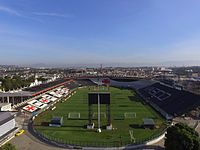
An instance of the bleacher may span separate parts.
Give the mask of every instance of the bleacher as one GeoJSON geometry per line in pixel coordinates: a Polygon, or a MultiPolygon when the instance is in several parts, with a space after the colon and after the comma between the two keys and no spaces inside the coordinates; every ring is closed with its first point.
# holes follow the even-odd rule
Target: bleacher
{"type": "Polygon", "coordinates": [[[41,84],[37,86],[31,87],[24,89],[24,91],[28,91],[34,93],[33,95],[36,96],[34,95],[40,94],[47,91],[52,89],[56,87],[57,86],[59,86],[68,82],[69,81],[71,80],[69,79],[61,78],[63,79],[59,79],[52,82],[41,84]]]}
{"type": "Polygon", "coordinates": [[[111,80],[110,81],[110,85],[116,87],[123,87],[128,88],[126,87],[132,88],[136,90],[141,88],[146,87],[155,83],[156,83],[156,81],[148,80],[142,80],[136,81],[126,82],[122,82],[111,80]]]}
{"type": "Polygon", "coordinates": [[[66,87],[71,90],[77,88],[77,87],[88,86],[92,86],[97,85],[90,80],[88,79],[77,79],[75,80],[74,80],[65,84],[64,83],[64,87],[66,87]]]}
{"type": "Polygon", "coordinates": [[[92,86],[97,85],[89,79],[77,79],[76,82],[78,82],[79,86],[92,86]]]}
{"type": "Polygon", "coordinates": [[[169,115],[175,116],[182,115],[195,108],[200,105],[200,96],[194,94],[186,91],[182,91],[172,88],[169,87],[159,83],[155,83],[155,84],[139,89],[138,92],[143,99],[154,107],[156,106],[158,107],[169,115]]]}

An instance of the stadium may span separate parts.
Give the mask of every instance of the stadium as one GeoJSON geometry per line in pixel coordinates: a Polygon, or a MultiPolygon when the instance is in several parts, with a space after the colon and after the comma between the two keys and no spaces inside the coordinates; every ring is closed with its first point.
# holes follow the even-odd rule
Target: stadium
{"type": "Polygon", "coordinates": [[[186,91],[174,88],[160,82],[152,80],[140,80],[120,78],[113,78],[103,77],[99,78],[81,77],[83,78],[69,79],[61,79],[47,84],[41,85],[26,89],[24,92],[31,92],[33,97],[17,105],[16,109],[22,110],[25,114],[29,116],[27,120],[28,128],[30,133],[42,141],[55,146],[68,148],[95,147],[107,147],[114,148],[112,147],[134,148],[140,146],[151,145],[164,137],[167,128],[175,116],[181,116],[195,109],[200,103],[200,98],[199,96],[186,91]]]}

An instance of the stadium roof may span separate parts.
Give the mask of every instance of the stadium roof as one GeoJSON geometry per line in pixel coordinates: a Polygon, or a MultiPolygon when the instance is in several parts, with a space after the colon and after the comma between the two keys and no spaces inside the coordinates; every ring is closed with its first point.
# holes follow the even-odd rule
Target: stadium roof
{"type": "Polygon", "coordinates": [[[155,123],[153,119],[149,118],[144,118],[143,121],[143,125],[155,125],[155,123]]]}
{"type": "Polygon", "coordinates": [[[69,81],[69,79],[59,79],[57,80],[56,80],[52,82],[41,84],[37,86],[32,87],[24,89],[24,91],[37,92],[38,92],[44,89],[49,88],[53,86],[55,86],[59,84],[63,83],[67,81],[69,81]]]}
{"type": "Polygon", "coordinates": [[[2,92],[0,93],[0,97],[19,97],[23,96],[24,97],[25,96],[30,97],[28,96],[32,96],[33,92],[25,91],[22,91],[18,92],[12,92],[14,93],[8,92],[2,92]]]}
{"type": "Polygon", "coordinates": [[[122,87],[126,87],[133,88],[137,90],[151,85],[155,83],[157,83],[157,81],[151,80],[143,80],[135,81],[127,82],[123,82],[112,80],[110,80],[110,85],[115,86],[122,87]]]}
{"type": "Polygon", "coordinates": [[[2,125],[7,122],[14,118],[13,114],[12,116],[10,112],[0,112],[0,125],[2,125]]]}
{"type": "Polygon", "coordinates": [[[59,86],[61,86],[72,81],[71,79],[61,78],[63,79],[59,79],[55,81],[47,83],[41,84],[37,86],[32,87],[24,89],[24,91],[28,91],[34,93],[32,96],[33,96],[43,93],[59,86]]]}

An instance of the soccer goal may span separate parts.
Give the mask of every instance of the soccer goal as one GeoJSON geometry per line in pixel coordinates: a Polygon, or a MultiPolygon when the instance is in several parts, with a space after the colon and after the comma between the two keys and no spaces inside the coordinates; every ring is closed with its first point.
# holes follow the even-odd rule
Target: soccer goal
{"type": "MultiPolygon", "coordinates": [[[[106,118],[106,113],[105,112],[101,112],[100,115],[101,118],[106,118]]],[[[96,112],[93,113],[93,118],[98,118],[98,113],[96,112]]]]}
{"type": "Polygon", "coordinates": [[[68,119],[80,119],[81,115],[80,117],[80,113],[76,112],[69,112],[68,115],[68,119]]]}
{"type": "Polygon", "coordinates": [[[127,119],[131,119],[136,118],[136,113],[134,112],[128,112],[124,113],[124,118],[127,119]]]}

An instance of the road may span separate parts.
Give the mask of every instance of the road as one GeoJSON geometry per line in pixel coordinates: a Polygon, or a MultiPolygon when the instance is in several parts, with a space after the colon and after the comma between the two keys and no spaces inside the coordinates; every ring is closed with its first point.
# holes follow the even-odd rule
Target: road
{"type": "Polygon", "coordinates": [[[52,146],[40,141],[40,140],[33,136],[28,130],[28,125],[27,127],[30,118],[30,114],[20,113],[19,114],[16,118],[15,118],[18,125],[18,126],[23,128],[24,130],[25,128],[25,133],[19,136],[14,137],[10,142],[11,143],[16,146],[17,149],[20,150],[64,150],[64,149],[52,146]]]}
{"type": "Polygon", "coordinates": [[[67,150],[65,149],[64,149],[56,147],[49,145],[46,144],[40,141],[33,136],[27,131],[25,133],[12,139],[10,142],[11,143],[16,146],[17,149],[20,150],[67,150]]]}
{"type": "MultiPolygon", "coordinates": [[[[27,131],[25,131],[27,132],[23,134],[12,139],[10,142],[11,143],[16,146],[17,149],[20,150],[67,150],[67,149],[55,147],[51,145],[46,144],[40,141],[33,136],[27,131]]],[[[154,146],[153,147],[152,145],[152,149],[159,150],[163,150],[163,140],[159,142],[154,145],[158,148],[153,148],[154,146]]]]}

